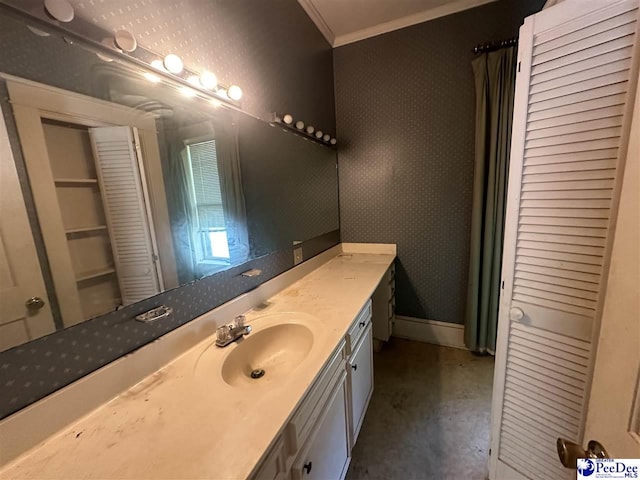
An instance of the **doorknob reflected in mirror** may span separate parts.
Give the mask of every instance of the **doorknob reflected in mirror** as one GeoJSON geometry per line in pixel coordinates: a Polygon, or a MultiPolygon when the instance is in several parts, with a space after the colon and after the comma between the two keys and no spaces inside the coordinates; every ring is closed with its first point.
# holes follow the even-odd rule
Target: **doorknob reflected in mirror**
{"type": "Polygon", "coordinates": [[[32,297],[26,300],[25,305],[28,309],[33,310],[38,310],[42,308],[45,304],[44,300],[42,298],[38,297],[32,297]]]}
{"type": "Polygon", "coordinates": [[[583,458],[597,459],[598,458],[610,458],[610,457],[603,445],[594,440],[589,441],[587,449],[583,449],[581,445],[562,438],[558,438],[556,444],[559,458],[564,467],[572,469],[576,469],[578,459],[583,458]]]}

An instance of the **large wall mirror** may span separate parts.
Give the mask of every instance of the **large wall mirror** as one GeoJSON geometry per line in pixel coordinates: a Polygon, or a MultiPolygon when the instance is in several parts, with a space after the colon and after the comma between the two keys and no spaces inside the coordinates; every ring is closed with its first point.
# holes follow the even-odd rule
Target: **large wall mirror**
{"type": "MultiPolygon", "coordinates": [[[[290,252],[292,245],[330,236],[329,246],[339,239],[338,189],[335,150],[218,102],[194,96],[182,85],[160,80],[152,72],[120,58],[100,55],[75,41],[65,40],[60,32],[29,28],[24,18],[0,10],[0,92],[3,117],[0,121],[1,202],[0,229],[0,356],[9,354],[29,342],[83,325],[85,335],[111,324],[99,320],[134,305],[156,306],[148,301],[160,293],[230,271],[276,252],[290,252]]],[[[25,398],[12,405],[2,405],[3,416],[24,405],[25,398]]],[[[53,383],[63,386],[73,375],[53,383]]],[[[119,351],[126,354],[141,341],[119,351]]],[[[100,359],[107,363],[116,354],[100,359]]],[[[138,312],[130,309],[127,320],[138,312]]],[[[93,366],[79,370],[87,374],[93,366]]]]}

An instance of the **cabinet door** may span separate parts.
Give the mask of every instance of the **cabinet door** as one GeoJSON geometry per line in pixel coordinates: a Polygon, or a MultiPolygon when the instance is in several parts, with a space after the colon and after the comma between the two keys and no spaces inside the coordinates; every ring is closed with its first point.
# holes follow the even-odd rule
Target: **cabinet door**
{"type": "Polygon", "coordinates": [[[354,445],[362,424],[373,389],[373,368],[372,345],[372,328],[370,323],[360,343],[356,348],[349,362],[350,375],[349,375],[351,398],[351,417],[352,445],[354,445]]]}
{"type": "Polygon", "coordinates": [[[296,461],[292,470],[292,479],[297,480],[334,480],[342,479],[346,471],[349,455],[347,438],[348,436],[345,393],[345,383],[343,379],[329,400],[324,414],[318,424],[316,432],[304,453],[296,461]]]}
{"type": "Polygon", "coordinates": [[[254,480],[280,480],[286,478],[286,473],[284,463],[283,453],[284,446],[282,436],[276,440],[275,444],[260,466],[257,473],[251,478],[254,480]]]}

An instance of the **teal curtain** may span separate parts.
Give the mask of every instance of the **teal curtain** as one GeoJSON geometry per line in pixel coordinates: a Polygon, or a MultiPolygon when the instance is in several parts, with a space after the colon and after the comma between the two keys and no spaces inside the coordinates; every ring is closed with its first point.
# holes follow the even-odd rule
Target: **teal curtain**
{"type": "Polygon", "coordinates": [[[246,262],[249,258],[250,253],[246,206],[242,178],[238,140],[237,120],[232,122],[214,122],[216,132],[218,167],[220,175],[220,184],[224,208],[225,224],[229,247],[230,261],[233,266],[246,262]]]}
{"type": "Polygon", "coordinates": [[[178,276],[180,285],[194,281],[226,268],[246,262],[250,256],[245,203],[238,147],[238,134],[233,119],[227,114],[221,114],[213,118],[191,118],[187,116],[181,121],[172,119],[164,122],[159,126],[166,143],[163,168],[166,174],[165,182],[178,276]],[[198,252],[202,252],[201,237],[191,178],[189,162],[186,144],[187,140],[215,140],[215,151],[213,155],[217,164],[224,215],[230,257],[228,265],[199,262],[198,252]]]}
{"type": "Polygon", "coordinates": [[[164,157],[165,184],[174,248],[175,258],[179,284],[183,285],[196,280],[200,278],[195,259],[195,252],[197,247],[194,243],[194,227],[196,223],[196,215],[190,193],[191,189],[188,168],[188,162],[184,145],[176,127],[171,124],[164,133],[167,143],[167,153],[164,157]]]}
{"type": "Polygon", "coordinates": [[[472,62],[475,80],[476,96],[476,117],[475,162],[469,273],[465,322],[465,343],[470,350],[495,354],[501,274],[501,266],[507,190],[517,59],[516,46],[482,54],[472,62]]]}

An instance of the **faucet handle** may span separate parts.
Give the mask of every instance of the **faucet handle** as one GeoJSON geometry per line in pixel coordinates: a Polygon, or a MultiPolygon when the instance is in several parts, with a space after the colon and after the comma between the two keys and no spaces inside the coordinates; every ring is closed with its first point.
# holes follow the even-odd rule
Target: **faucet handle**
{"type": "Polygon", "coordinates": [[[216,338],[217,342],[223,342],[227,341],[230,335],[230,329],[229,325],[224,325],[216,329],[216,338]]]}
{"type": "Polygon", "coordinates": [[[247,318],[243,315],[239,315],[235,317],[234,322],[233,322],[235,327],[240,328],[244,326],[246,319],[247,318]]]}

